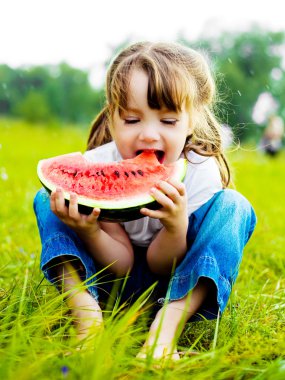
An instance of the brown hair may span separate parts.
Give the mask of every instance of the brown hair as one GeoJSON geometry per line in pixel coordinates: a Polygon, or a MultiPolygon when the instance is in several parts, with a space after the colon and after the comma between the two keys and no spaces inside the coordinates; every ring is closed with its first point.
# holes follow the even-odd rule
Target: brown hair
{"type": "Polygon", "coordinates": [[[192,132],[185,142],[184,151],[185,155],[191,150],[203,156],[214,156],[218,163],[223,184],[226,188],[230,181],[230,171],[222,149],[221,132],[221,127],[213,112],[213,107],[215,99],[215,83],[208,64],[203,55],[195,50],[176,43],[162,43],[140,42],[132,45],[122,51],[111,64],[107,73],[106,86],[106,105],[95,119],[92,124],[88,142],[88,150],[111,141],[112,118],[116,109],[120,112],[126,108],[130,74],[134,67],[145,71],[149,78],[148,93],[148,103],[150,108],[159,109],[164,106],[170,110],[181,111],[184,103],[190,115],[190,127],[192,132]]]}

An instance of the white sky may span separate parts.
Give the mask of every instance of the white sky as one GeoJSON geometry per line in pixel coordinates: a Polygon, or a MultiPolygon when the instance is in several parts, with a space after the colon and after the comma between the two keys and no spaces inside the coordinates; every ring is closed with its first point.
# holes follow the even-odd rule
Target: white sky
{"type": "Polygon", "coordinates": [[[93,83],[100,83],[102,76],[102,63],[111,55],[112,49],[129,37],[133,41],[145,39],[152,40],[175,40],[179,33],[188,39],[192,40],[204,35],[209,36],[217,34],[225,30],[243,30],[248,29],[254,24],[262,27],[267,30],[285,30],[285,19],[282,0],[263,1],[259,0],[148,0],[10,0],[0,0],[0,64],[5,63],[15,67],[26,64],[54,64],[65,61],[73,66],[87,69],[92,72],[93,83]]]}

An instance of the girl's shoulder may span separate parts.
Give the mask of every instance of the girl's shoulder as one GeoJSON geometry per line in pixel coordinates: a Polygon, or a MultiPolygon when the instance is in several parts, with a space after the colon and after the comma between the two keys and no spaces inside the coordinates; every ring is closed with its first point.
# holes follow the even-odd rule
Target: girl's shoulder
{"type": "Polygon", "coordinates": [[[186,156],[188,162],[188,166],[189,166],[194,169],[199,170],[207,170],[207,168],[211,167],[214,165],[216,165],[216,161],[214,157],[208,156],[203,156],[198,154],[193,151],[191,151],[187,153],[186,156]]]}
{"type": "Polygon", "coordinates": [[[114,141],[108,143],[93,149],[85,152],[84,156],[88,161],[95,162],[108,162],[121,161],[122,158],[119,153],[116,145],[114,141]]]}
{"type": "Polygon", "coordinates": [[[185,181],[186,187],[191,188],[192,192],[194,189],[210,188],[214,189],[216,191],[222,189],[221,175],[218,164],[215,157],[207,157],[203,156],[191,151],[187,155],[188,162],[185,181]]]}
{"type": "Polygon", "coordinates": [[[188,168],[188,173],[201,173],[201,175],[206,174],[201,172],[208,172],[208,174],[212,174],[217,175],[215,174],[219,173],[219,169],[218,164],[215,158],[216,157],[210,157],[202,156],[199,154],[192,151],[188,152],[186,158],[187,158],[188,168]]]}
{"type": "Polygon", "coordinates": [[[216,159],[213,157],[205,157],[197,154],[193,152],[189,152],[187,156],[189,162],[188,162],[186,175],[184,182],[187,191],[188,205],[188,216],[195,211],[209,200],[216,193],[223,189],[221,177],[218,165],[216,159]]]}

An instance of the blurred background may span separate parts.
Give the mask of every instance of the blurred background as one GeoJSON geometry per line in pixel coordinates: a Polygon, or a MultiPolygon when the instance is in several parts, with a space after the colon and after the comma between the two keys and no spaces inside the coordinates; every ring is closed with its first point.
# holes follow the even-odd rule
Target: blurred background
{"type": "Polygon", "coordinates": [[[257,1],[243,0],[236,2],[224,0],[194,2],[189,0],[146,0],[139,2],[129,0],[97,2],[89,0],[41,0],[10,0],[1,3],[0,43],[0,118],[24,120],[33,124],[57,125],[62,127],[70,123],[89,127],[91,121],[104,103],[104,77],[109,61],[120,48],[138,40],[179,41],[186,45],[206,51],[210,58],[220,94],[217,103],[217,113],[221,121],[234,136],[242,142],[249,141],[259,146],[270,117],[277,114],[282,125],[285,114],[285,24],[281,1],[275,0],[261,3],[257,1]]]}

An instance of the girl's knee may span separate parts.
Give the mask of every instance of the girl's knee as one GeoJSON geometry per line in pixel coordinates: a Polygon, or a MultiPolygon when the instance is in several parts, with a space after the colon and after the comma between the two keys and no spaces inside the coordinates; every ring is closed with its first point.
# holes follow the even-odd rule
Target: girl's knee
{"type": "Polygon", "coordinates": [[[250,207],[252,207],[251,206],[248,200],[240,193],[235,190],[229,189],[224,189],[220,194],[219,200],[227,204],[228,207],[244,208],[246,209],[250,207]]]}
{"type": "Polygon", "coordinates": [[[244,212],[242,213],[251,215],[253,211],[253,209],[250,203],[243,195],[236,191],[231,189],[224,189],[220,194],[217,200],[221,207],[225,207],[225,209],[231,209],[244,212]]]}
{"type": "Polygon", "coordinates": [[[47,203],[48,207],[50,203],[49,199],[49,195],[45,189],[43,188],[41,188],[36,194],[35,198],[34,199],[33,205],[35,213],[37,212],[39,206],[46,205],[47,203]]]}
{"type": "Polygon", "coordinates": [[[218,202],[217,206],[223,208],[226,214],[227,215],[231,215],[237,220],[242,220],[246,223],[248,231],[250,236],[254,229],[256,224],[256,215],[252,206],[250,203],[243,195],[236,191],[231,189],[225,189],[220,195],[217,200],[218,202]]]}

